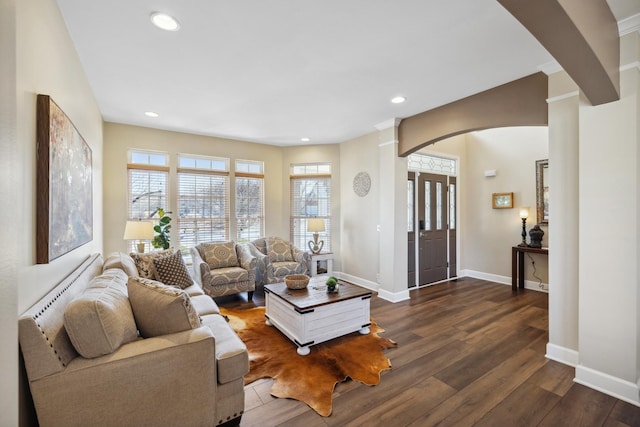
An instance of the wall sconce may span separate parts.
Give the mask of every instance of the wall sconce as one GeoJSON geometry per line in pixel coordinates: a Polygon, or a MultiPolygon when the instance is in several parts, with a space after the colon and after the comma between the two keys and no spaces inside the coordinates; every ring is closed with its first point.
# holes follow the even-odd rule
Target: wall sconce
{"type": "Polygon", "coordinates": [[[140,240],[137,244],[137,249],[138,253],[144,253],[144,248],[145,244],[141,240],[150,240],[154,238],[154,232],[153,223],[149,221],[143,221],[140,220],[136,221],[127,221],[123,238],[125,240],[140,240]]]}
{"type": "Polygon", "coordinates": [[[517,246],[522,247],[528,247],[528,244],[526,242],[526,221],[529,215],[529,207],[521,207],[519,211],[520,218],[522,219],[522,232],[521,234],[522,238],[522,242],[517,246]]]}
{"type": "Polygon", "coordinates": [[[311,218],[307,220],[307,231],[313,233],[313,240],[308,242],[308,245],[312,253],[317,254],[321,251],[325,241],[318,241],[319,236],[319,232],[325,232],[325,222],[323,218],[311,218]]]}

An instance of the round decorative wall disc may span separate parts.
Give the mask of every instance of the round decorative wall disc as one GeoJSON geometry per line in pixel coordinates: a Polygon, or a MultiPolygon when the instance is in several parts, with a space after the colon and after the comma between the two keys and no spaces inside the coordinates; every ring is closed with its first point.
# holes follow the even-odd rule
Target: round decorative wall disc
{"type": "Polygon", "coordinates": [[[353,190],[358,196],[363,197],[367,195],[370,189],[371,185],[371,180],[369,174],[366,172],[360,172],[354,177],[353,184],[353,190]]]}

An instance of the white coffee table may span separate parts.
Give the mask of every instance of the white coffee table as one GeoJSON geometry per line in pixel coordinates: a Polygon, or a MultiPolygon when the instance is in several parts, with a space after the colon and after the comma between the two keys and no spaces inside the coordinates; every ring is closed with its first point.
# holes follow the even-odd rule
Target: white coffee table
{"type": "Polygon", "coordinates": [[[370,318],[370,303],[372,292],[364,288],[343,281],[339,281],[338,293],[327,293],[325,282],[328,276],[313,276],[306,289],[298,290],[289,290],[284,283],[264,285],[265,292],[267,325],[274,326],[298,346],[297,353],[303,356],[309,354],[310,346],[357,331],[363,334],[369,334],[370,318]]]}

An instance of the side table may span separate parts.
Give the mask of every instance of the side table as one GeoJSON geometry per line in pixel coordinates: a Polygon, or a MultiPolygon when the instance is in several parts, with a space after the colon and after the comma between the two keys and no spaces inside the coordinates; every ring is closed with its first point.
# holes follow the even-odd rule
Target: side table
{"type": "Polygon", "coordinates": [[[524,252],[548,255],[548,248],[545,247],[541,248],[537,248],[518,246],[512,246],[512,291],[517,291],[519,286],[520,289],[524,289],[524,252]]]}
{"type": "Polygon", "coordinates": [[[310,253],[311,265],[311,277],[318,275],[318,261],[326,261],[327,265],[327,274],[332,276],[333,270],[333,252],[325,252],[317,254],[310,253]]]}

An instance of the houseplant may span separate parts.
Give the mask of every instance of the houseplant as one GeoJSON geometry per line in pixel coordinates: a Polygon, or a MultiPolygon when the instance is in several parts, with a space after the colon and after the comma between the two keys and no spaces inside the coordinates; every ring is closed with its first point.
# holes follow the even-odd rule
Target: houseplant
{"type": "Polygon", "coordinates": [[[338,281],[336,277],[332,276],[326,280],[327,292],[333,293],[338,291],[338,281]]]}
{"type": "Polygon", "coordinates": [[[170,223],[172,219],[168,214],[172,212],[167,212],[162,208],[158,207],[156,211],[152,216],[153,217],[157,212],[159,219],[158,224],[154,226],[154,231],[157,233],[154,237],[152,241],[152,245],[156,248],[168,249],[170,246],[170,233],[171,225],[170,223]]]}

